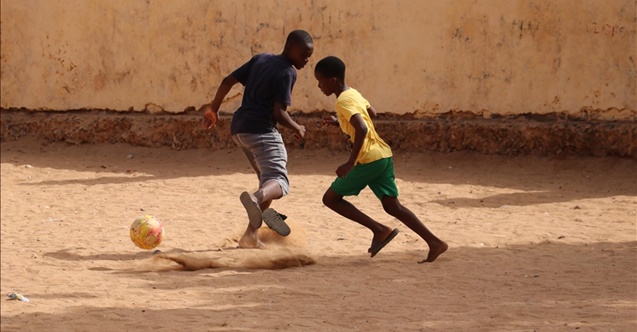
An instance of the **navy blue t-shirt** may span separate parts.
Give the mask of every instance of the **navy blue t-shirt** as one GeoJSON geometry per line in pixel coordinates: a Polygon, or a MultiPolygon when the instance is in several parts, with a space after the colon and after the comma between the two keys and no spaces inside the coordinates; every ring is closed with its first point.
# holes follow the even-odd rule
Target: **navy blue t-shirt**
{"type": "Polygon", "coordinates": [[[273,115],[273,108],[275,101],[288,106],[291,105],[291,93],[297,77],[296,71],[289,60],[285,57],[263,52],[254,56],[246,63],[231,73],[245,87],[241,106],[234,113],[231,124],[231,134],[244,133],[265,133],[276,131],[276,121],[273,115]]]}

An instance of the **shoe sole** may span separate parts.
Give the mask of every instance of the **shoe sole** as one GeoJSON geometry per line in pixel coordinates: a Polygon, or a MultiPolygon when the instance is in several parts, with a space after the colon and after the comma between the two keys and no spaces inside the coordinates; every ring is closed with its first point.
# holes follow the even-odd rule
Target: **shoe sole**
{"type": "Polygon", "coordinates": [[[254,228],[260,228],[262,223],[262,214],[260,209],[256,203],[252,199],[248,192],[243,192],[240,196],[240,200],[246,211],[248,216],[250,225],[254,228]]]}
{"type": "Polygon", "coordinates": [[[262,218],[266,225],[277,233],[282,236],[288,236],[291,231],[289,227],[278,212],[271,208],[269,208],[262,212],[262,218]]]}

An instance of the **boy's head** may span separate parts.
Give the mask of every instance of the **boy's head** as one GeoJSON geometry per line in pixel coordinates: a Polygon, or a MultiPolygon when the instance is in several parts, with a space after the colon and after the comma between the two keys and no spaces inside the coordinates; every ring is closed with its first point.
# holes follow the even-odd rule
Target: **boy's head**
{"type": "Polygon", "coordinates": [[[313,53],[314,47],[312,37],[305,30],[294,30],[288,34],[283,53],[290,61],[296,69],[301,69],[308,63],[309,59],[313,53]]]}
{"type": "Polygon", "coordinates": [[[328,96],[334,93],[338,93],[337,89],[342,88],[345,77],[345,70],[346,68],[344,62],[337,57],[333,56],[328,56],[319,61],[316,65],[314,73],[315,77],[319,83],[319,87],[323,93],[328,96]]]}

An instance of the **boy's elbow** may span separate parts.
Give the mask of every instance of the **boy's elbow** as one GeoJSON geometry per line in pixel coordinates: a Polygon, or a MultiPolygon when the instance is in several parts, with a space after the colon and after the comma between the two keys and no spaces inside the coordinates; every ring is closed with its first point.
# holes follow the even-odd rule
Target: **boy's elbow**
{"type": "Polygon", "coordinates": [[[280,111],[275,110],[275,111],[272,112],[274,120],[278,123],[281,123],[283,117],[280,111]]]}
{"type": "Polygon", "coordinates": [[[377,112],[374,108],[370,106],[371,107],[367,108],[368,115],[373,119],[374,118],[377,116],[377,112]]]}
{"type": "Polygon", "coordinates": [[[229,76],[224,77],[221,83],[223,85],[233,86],[238,82],[236,78],[231,74],[227,75],[229,76]]]}

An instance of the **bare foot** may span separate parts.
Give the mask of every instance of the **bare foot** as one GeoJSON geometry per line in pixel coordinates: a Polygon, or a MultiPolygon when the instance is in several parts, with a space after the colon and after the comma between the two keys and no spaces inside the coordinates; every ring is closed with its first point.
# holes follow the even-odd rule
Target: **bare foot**
{"type": "Polygon", "coordinates": [[[238,244],[238,248],[251,249],[258,249],[265,248],[265,246],[257,237],[257,233],[255,230],[254,232],[246,231],[239,241],[238,244]]]}
{"type": "Polygon", "coordinates": [[[447,244],[441,240],[440,243],[436,245],[430,247],[429,253],[427,259],[424,260],[419,262],[420,263],[432,262],[436,260],[438,256],[439,256],[443,253],[448,250],[448,244],[447,244]]]}

